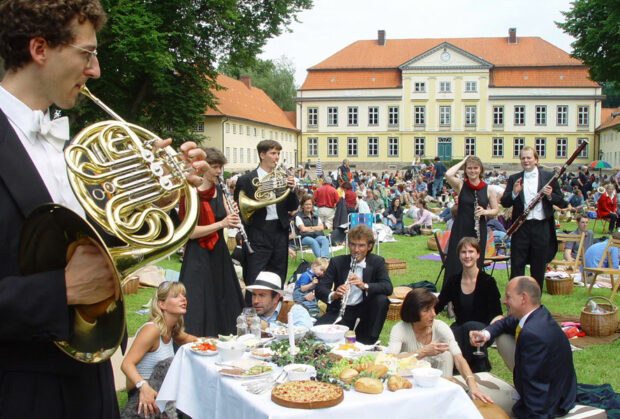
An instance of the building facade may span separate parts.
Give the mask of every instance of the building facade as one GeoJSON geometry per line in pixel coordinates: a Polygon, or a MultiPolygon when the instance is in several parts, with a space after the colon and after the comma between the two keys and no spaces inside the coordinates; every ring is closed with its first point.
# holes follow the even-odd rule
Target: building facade
{"type": "Polygon", "coordinates": [[[580,142],[587,140],[589,144],[574,164],[583,165],[594,159],[594,133],[601,120],[601,87],[588,79],[587,68],[563,51],[539,38],[527,37],[517,38],[515,30],[511,30],[508,38],[475,38],[386,40],[384,31],[379,31],[378,40],[355,42],[308,70],[307,78],[297,93],[297,126],[301,131],[299,152],[301,160],[320,158],[325,167],[333,167],[347,157],[356,167],[377,170],[394,170],[409,166],[415,158],[433,159],[436,155],[445,161],[461,159],[468,154],[478,155],[487,165],[509,169],[518,168],[518,152],[526,145],[536,147],[543,165],[561,165],[572,153],[580,142]]]}
{"type": "Polygon", "coordinates": [[[298,132],[293,123],[287,116],[262,90],[251,85],[250,77],[243,77],[239,81],[223,75],[219,75],[216,82],[226,89],[214,91],[218,102],[215,108],[207,110],[204,114],[202,122],[197,125],[195,132],[203,136],[201,146],[217,148],[224,153],[228,161],[225,170],[233,172],[242,172],[256,168],[258,164],[258,155],[256,147],[261,140],[270,139],[278,141],[282,146],[280,161],[292,165],[296,160],[297,142],[298,132]]]}
{"type": "Polygon", "coordinates": [[[599,147],[598,151],[598,155],[595,159],[603,160],[610,164],[615,169],[620,169],[620,107],[613,109],[604,109],[603,115],[604,117],[602,124],[597,129],[597,135],[598,139],[597,143],[599,147]]]}

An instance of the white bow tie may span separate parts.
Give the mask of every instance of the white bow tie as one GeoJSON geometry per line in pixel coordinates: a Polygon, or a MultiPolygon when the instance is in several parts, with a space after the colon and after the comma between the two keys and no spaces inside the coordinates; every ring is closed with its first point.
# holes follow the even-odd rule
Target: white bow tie
{"type": "Polygon", "coordinates": [[[529,172],[525,172],[524,176],[527,178],[531,178],[536,177],[536,173],[535,171],[531,171],[529,172]]]}
{"type": "Polygon", "coordinates": [[[65,144],[69,139],[69,122],[67,117],[63,117],[52,120],[41,111],[36,109],[33,114],[34,118],[32,132],[40,133],[46,141],[59,151],[63,150],[65,144]]]}

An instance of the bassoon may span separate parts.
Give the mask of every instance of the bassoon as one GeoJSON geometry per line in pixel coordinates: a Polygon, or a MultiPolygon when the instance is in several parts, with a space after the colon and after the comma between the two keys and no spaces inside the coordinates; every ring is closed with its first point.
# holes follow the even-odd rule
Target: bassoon
{"type": "MultiPolygon", "coordinates": [[[[528,215],[531,211],[539,202],[543,198],[544,194],[542,191],[543,187],[534,198],[527,206],[524,211],[512,224],[506,232],[506,234],[503,240],[507,240],[514,232],[518,230],[525,221],[528,215]]],[[[577,157],[588,144],[588,140],[586,139],[580,144],[574,152],[567,160],[559,170],[555,171],[554,176],[543,186],[550,186],[559,179],[569,166],[577,157]]],[[[512,191],[507,191],[504,193],[512,193],[512,191]]]]}

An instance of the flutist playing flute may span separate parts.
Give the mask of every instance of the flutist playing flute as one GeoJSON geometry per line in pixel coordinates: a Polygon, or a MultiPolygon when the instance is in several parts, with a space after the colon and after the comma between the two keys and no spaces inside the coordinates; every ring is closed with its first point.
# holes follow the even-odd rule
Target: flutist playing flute
{"type": "Polygon", "coordinates": [[[372,344],[377,341],[385,320],[389,306],[388,296],[392,294],[393,289],[392,284],[387,272],[384,258],[371,253],[375,240],[372,230],[367,225],[358,225],[349,230],[348,237],[350,255],[343,255],[332,258],[326,271],[321,279],[315,292],[318,298],[328,304],[326,313],[318,319],[317,324],[330,324],[337,320],[340,312],[342,299],[349,289],[346,308],[342,319],[339,323],[353,329],[357,318],[361,319],[356,330],[357,340],[365,344],[372,344]],[[355,254],[355,266],[352,270],[353,258],[355,254]]]}

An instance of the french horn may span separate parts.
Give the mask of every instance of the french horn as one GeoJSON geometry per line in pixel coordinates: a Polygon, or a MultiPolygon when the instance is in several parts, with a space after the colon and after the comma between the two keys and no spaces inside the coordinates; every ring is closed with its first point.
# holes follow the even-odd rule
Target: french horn
{"type": "Polygon", "coordinates": [[[120,344],[125,330],[125,309],[121,286],[123,280],[142,267],[170,255],[186,242],[197,221],[199,213],[199,199],[195,188],[187,182],[184,163],[173,147],[157,148],[158,136],[139,126],[125,121],[82,86],[80,91],[115,119],[92,124],[79,132],[64,152],[69,182],[78,200],[93,225],[71,210],[56,204],[48,204],[38,207],[26,219],[21,235],[19,263],[23,275],[64,269],[70,257],[70,249],[84,239],[95,245],[106,255],[115,280],[116,294],[107,300],[86,306],[73,306],[73,329],[69,340],[54,342],[62,351],[76,360],[87,363],[97,363],[109,359],[120,344]],[[185,199],[186,216],[177,227],[168,213],[176,206],[180,199],[185,199]],[[118,239],[118,246],[108,247],[102,237],[100,231],[118,239]]]}
{"type": "Polygon", "coordinates": [[[256,211],[267,206],[278,203],[286,199],[291,190],[287,184],[287,175],[281,165],[274,170],[266,175],[261,179],[255,178],[251,181],[256,190],[253,199],[247,196],[243,190],[240,191],[238,199],[239,201],[239,211],[244,222],[247,225],[251,224],[251,217],[256,211]]]}

